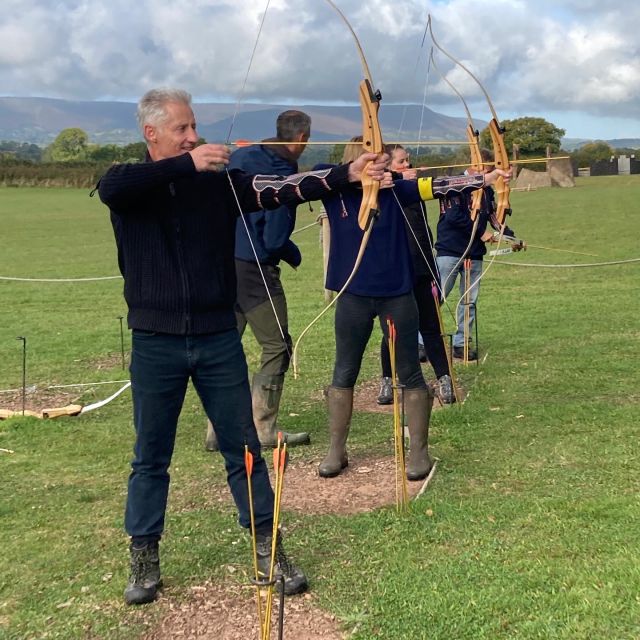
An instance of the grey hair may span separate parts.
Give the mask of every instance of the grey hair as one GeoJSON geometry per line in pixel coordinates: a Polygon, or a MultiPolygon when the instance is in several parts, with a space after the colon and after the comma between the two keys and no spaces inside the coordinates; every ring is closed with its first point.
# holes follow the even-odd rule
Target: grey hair
{"type": "Polygon", "coordinates": [[[172,102],[176,102],[191,105],[192,98],[191,94],[183,90],[170,88],[151,89],[140,99],[137,109],[137,119],[140,130],[144,133],[144,128],[145,124],[150,124],[156,126],[162,123],[166,118],[165,104],[172,102]]]}

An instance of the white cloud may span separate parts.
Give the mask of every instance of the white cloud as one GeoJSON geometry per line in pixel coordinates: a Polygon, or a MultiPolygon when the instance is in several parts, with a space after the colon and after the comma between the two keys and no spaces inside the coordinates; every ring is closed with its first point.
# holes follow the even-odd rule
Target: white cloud
{"type": "MultiPolygon", "coordinates": [[[[146,0],[112,0],[100,4],[90,0],[4,0],[0,23],[0,94],[92,99],[135,99],[151,86],[180,85],[190,90],[196,99],[237,99],[246,80],[244,99],[295,103],[356,101],[361,70],[352,37],[328,3],[317,0],[271,0],[248,78],[246,74],[265,6],[265,0],[177,0],[165,4],[146,0]]],[[[640,135],[640,54],[637,34],[640,30],[640,3],[633,0],[435,0],[373,0],[365,5],[355,0],[336,0],[361,39],[373,76],[387,102],[422,101],[429,41],[420,49],[428,9],[433,13],[435,34],[441,44],[473,70],[492,96],[498,112],[526,115],[547,112],[628,118],[627,123],[638,122],[634,135],[640,135]]],[[[487,114],[481,92],[470,78],[438,54],[438,64],[484,118],[487,114]]],[[[432,72],[427,97],[428,106],[462,114],[459,101],[432,72]]]]}

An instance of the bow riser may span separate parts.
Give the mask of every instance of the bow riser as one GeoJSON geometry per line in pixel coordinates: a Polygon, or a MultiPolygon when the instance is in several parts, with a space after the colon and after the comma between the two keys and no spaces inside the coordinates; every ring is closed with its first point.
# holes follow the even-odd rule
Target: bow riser
{"type": "MultiPolygon", "coordinates": [[[[508,171],[510,163],[504,142],[504,129],[500,126],[494,117],[489,124],[489,130],[494,150],[494,165],[496,169],[508,171]]],[[[498,178],[493,186],[497,196],[497,200],[496,219],[500,225],[504,225],[506,216],[511,214],[511,208],[509,198],[510,188],[502,176],[498,178]]]]}
{"type": "MultiPolygon", "coordinates": [[[[362,116],[362,132],[363,138],[362,147],[365,152],[374,152],[379,154],[383,152],[383,141],[378,119],[378,114],[381,97],[379,91],[374,91],[369,80],[365,78],[359,85],[359,94],[362,116]]],[[[362,202],[359,210],[358,221],[360,228],[364,230],[372,217],[378,217],[378,205],[379,181],[374,180],[367,175],[368,163],[362,174],[361,180],[363,193],[362,202]]]]}

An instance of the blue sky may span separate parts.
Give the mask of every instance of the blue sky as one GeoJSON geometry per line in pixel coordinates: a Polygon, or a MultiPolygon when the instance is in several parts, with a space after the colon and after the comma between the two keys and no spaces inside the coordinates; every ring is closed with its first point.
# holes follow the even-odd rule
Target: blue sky
{"type": "MultiPolygon", "coordinates": [[[[327,2],[320,0],[271,0],[257,44],[256,40],[267,0],[136,0],[112,0],[103,3],[92,0],[4,0],[0,21],[0,95],[93,99],[134,100],[154,86],[179,86],[192,92],[195,100],[258,101],[297,104],[356,102],[361,69],[351,35],[327,2]],[[255,54],[248,76],[247,69],[255,45],[255,54]]],[[[334,0],[348,18],[361,41],[376,85],[382,90],[384,101],[421,103],[449,115],[464,115],[460,101],[434,73],[426,75],[429,43],[420,48],[428,12],[433,15],[435,34],[441,45],[471,68],[486,87],[502,120],[525,116],[543,117],[565,130],[568,137],[597,138],[640,137],[640,2],[636,0],[464,0],[334,0]]],[[[489,113],[479,89],[466,75],[438,54],[437,65],[466,97],[476,118],[488,119],[489,113]]]]}

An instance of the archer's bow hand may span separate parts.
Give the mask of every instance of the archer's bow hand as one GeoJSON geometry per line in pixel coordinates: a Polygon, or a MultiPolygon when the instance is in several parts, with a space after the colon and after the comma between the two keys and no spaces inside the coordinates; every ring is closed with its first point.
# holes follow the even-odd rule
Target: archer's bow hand
{"type": "Polygon", "coordinates": [[[219,168],[219,165],[227,165],[229,161],[230,151],[227,146],[220,144],[203,144],[189,151],[192,157],[195,167],[198,172],[215,171],[219,168]]]}
{"type": "Polygon", "coordinates": [[[496,169],[484,175],[484,183],[486,187],[493,184],[501,177],[503,178],[505,183],[508,183],[512,176],[512,171],[510,167],[509,170],[505,171],[500,169],[496,169]]]}
{"type": "Polygon", "coordinates": [[[350,182],[357,182],[361,181],[363,170],[372,180],[383,181],[389,158],[388,154],[364,153],[358,158],[349,164],[349,169],[348,178],[350,182]]]}

